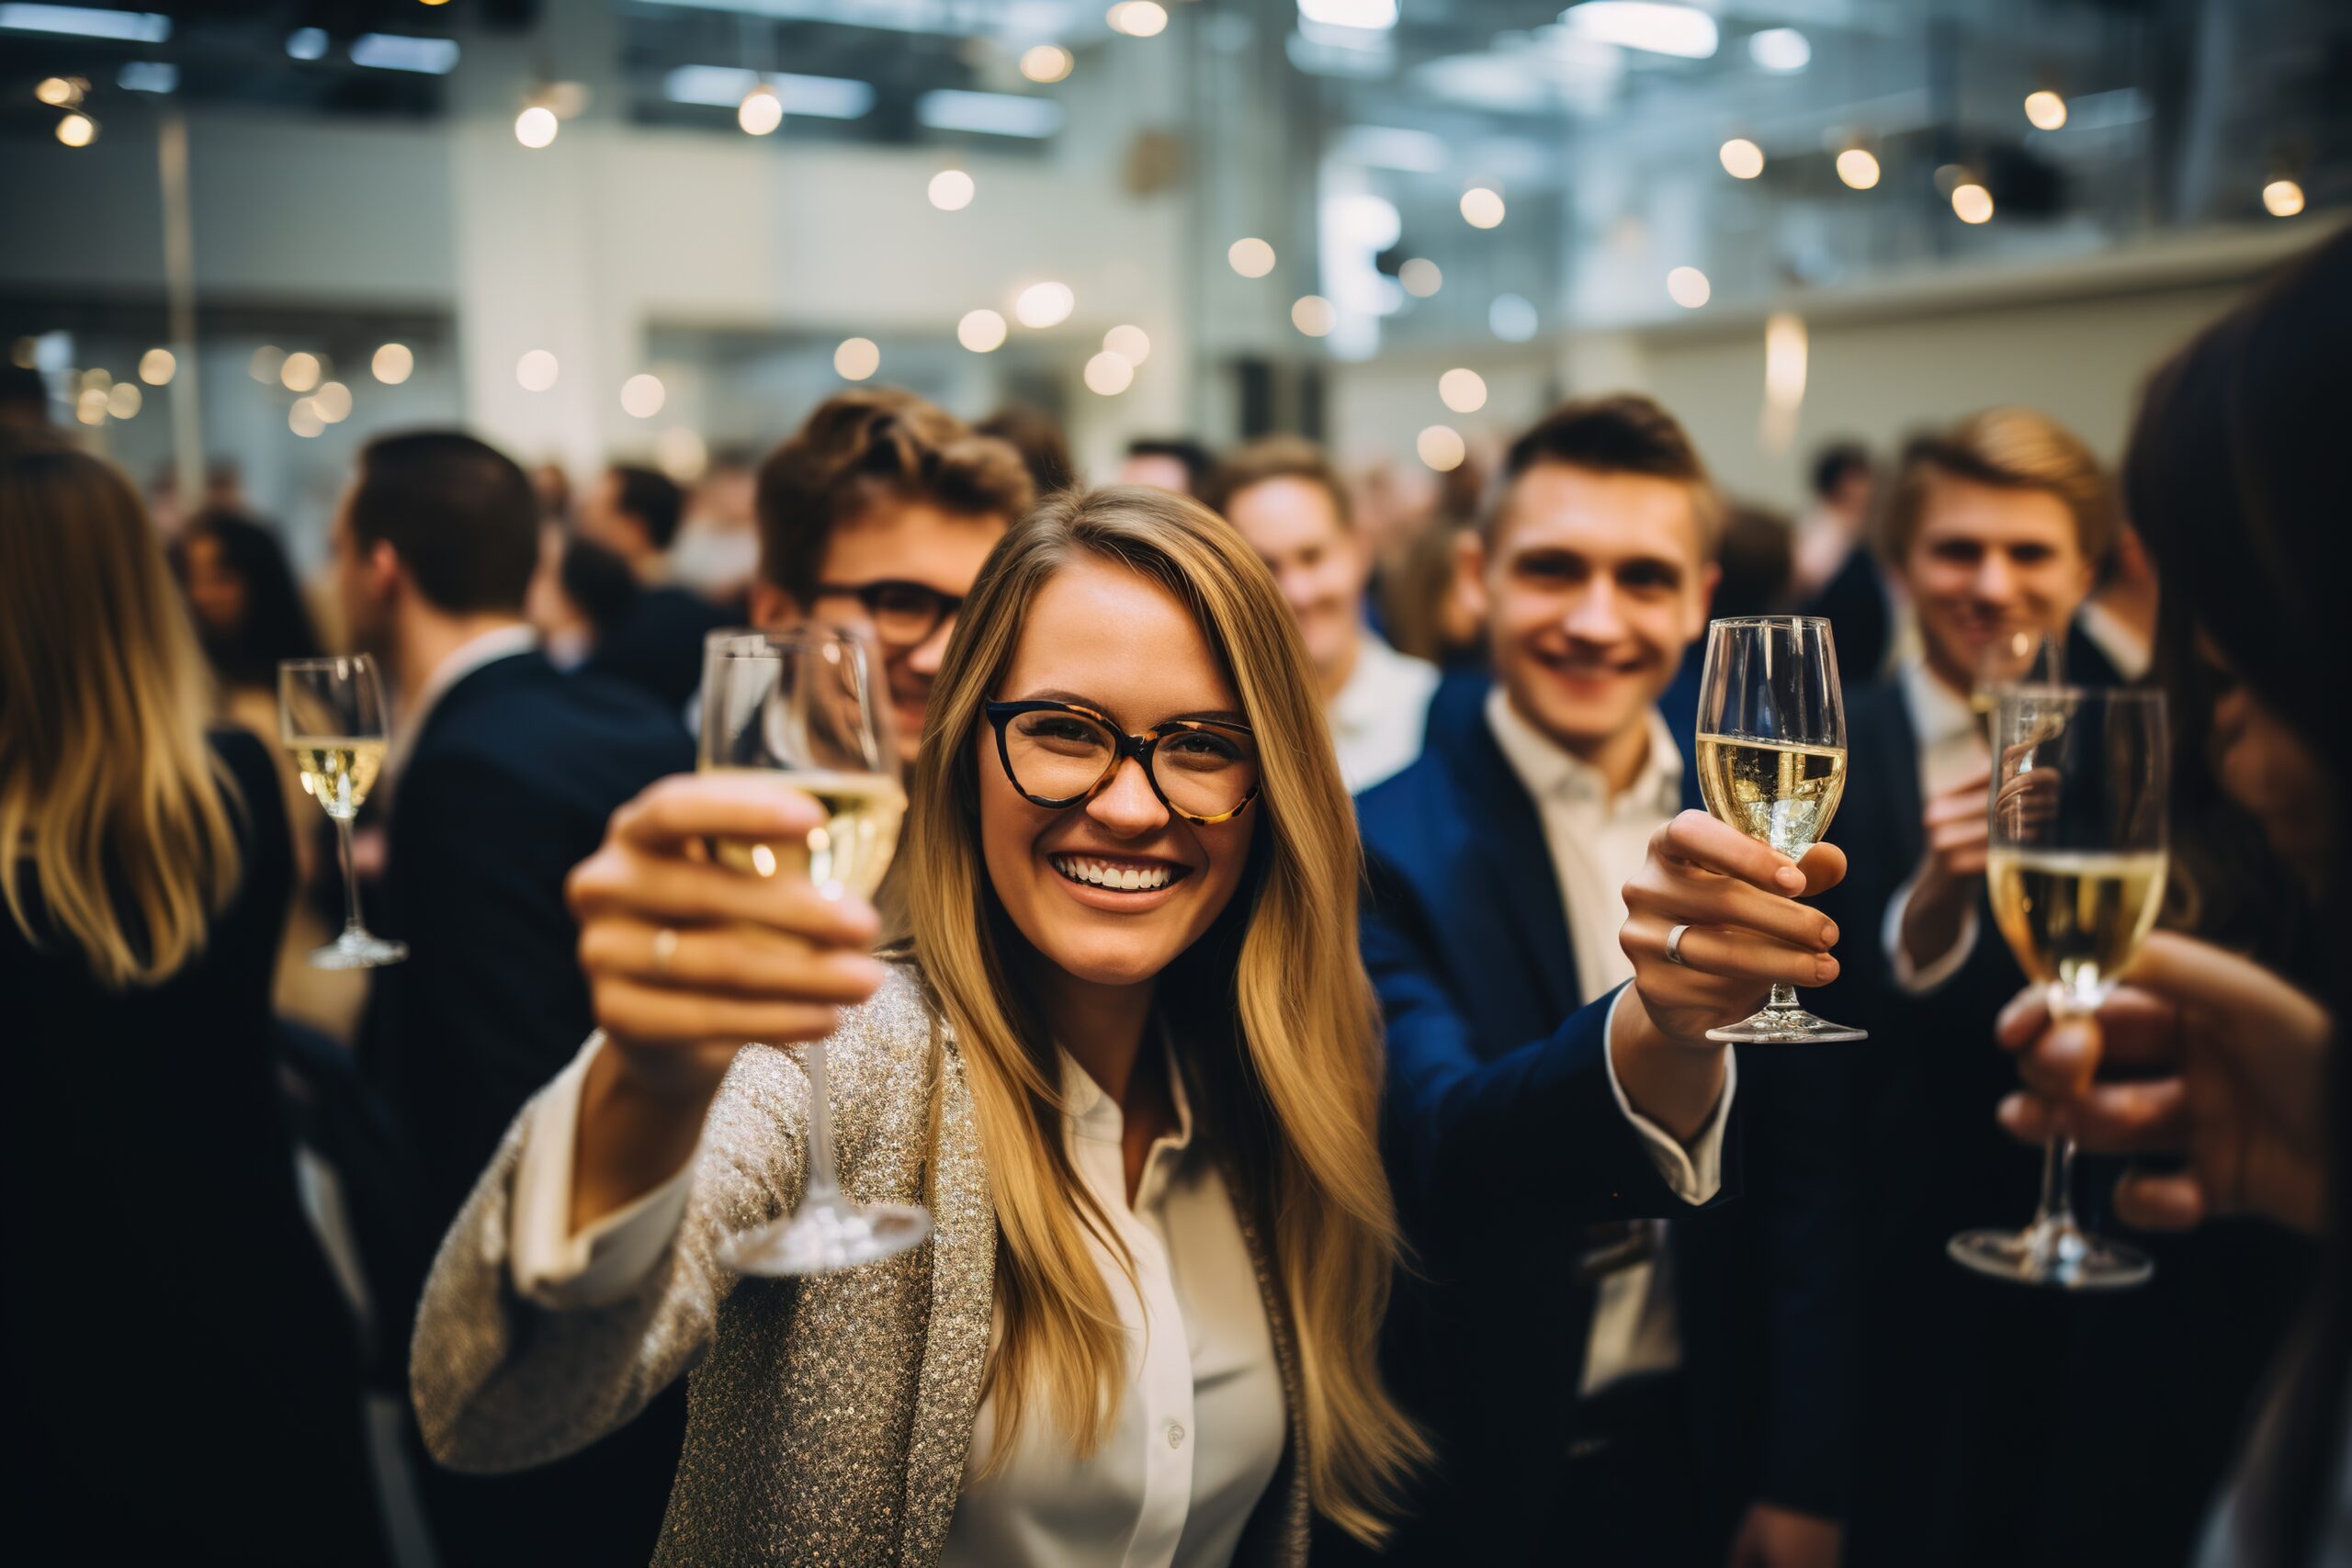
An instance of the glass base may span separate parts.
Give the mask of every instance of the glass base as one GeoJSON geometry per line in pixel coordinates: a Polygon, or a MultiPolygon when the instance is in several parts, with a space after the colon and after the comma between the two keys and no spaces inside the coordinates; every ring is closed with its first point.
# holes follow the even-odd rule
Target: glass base
{"type": "Polygon", "coordinates": [[[1774,1009],[1768,1006],[1734,1025],[1707,1031],[1704,1037],[1712,1041],[1738,1043],[1807,1043],[1859,1041],[1869,1038],[1866,1031],[1825,1021],[1800,1008],[1774,1009]]]}
{"type": "Polygon", "coordinates": [[[855,1205],[837,1197],[808,1201],[790,1218],[728,1238],[718,1249],[718,1261],[738,1274],[761,1277],[813,1275],[837,1271],[888,1258],[916,1245],[932,1233],[931,1215],[920,1206],[890,1204],[855,1205]]]}
{"type": "Polygon", "coordinates": [[[2009,1282],[2073,1291],[2123,1290],[2145,1284],[2155,1271],[2153,1260],[2140,1251],[2097,1237],[2071,1224],[2041,1221],[2018,1232],[1987,1228],[1963,1232],[1950,1240],[1947,1252],[1955,1262],[1975,1272],[2009,1282]]]}
{"type": "Polygon", "coordinates": [[[310,965],[325,970],[346,970],[383,966],[406,961],[410,950],[401,942],[377,937],[362,930],[345,930],[334,942],[313,951],[309,957],[310,965]]]}

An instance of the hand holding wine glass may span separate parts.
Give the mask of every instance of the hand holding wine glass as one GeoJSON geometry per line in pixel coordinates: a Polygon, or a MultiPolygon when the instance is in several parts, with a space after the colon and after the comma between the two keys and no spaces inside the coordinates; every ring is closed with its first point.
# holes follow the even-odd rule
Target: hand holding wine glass
{"type": "Polygon", "coordinates": [[[2115,1210],[2127,1223],[2146,1229],[2187,1229],[2215,1214],[2255,1213],[2312,1235],[2324,1225],[2327,1159],[2324,1078],[2334,1047],[2334,1022],[2318,1001],[2246,958],[2185,935],[2158,931],[2144,941],[2131,976],[2091,1016],[2056,1017],[2040,987],[2024,992],[2005,1010],[1998,1026],[1999,1043],[2017,1053],[2024,1089],[2003,1102],[1999,1119],[2013,1135],[2038,1143],[2064,1131],[2097,1154],[2185,1156],[2186,1168],[2126,1171],[2115,1187],[2115,1210]]]}
{"type": "MultiPolygon", "coordinates": [[[[1769,615],[1711,622],[1702,681],[1697,744],[1701,789],[1713,816],[1791,860],[1802,861],[1824,837],[1843,794],[1847,758],[1844,712],[1831,628],[1826,619],[1769,615]]],[[[1707,1039],[1735,1043],[1822,1043],[1864,1039],[1867,1032],[1815,1017],[1798,1006],[1792,978],[1776,978],[1765,1006],[1737,1023],[1707,1030],[1707,1039]]]]}
{"type": "MultiPolygon", "coordinates": [[[[1990,807],[1988,879],[1996,920],[2029,977],[2040,984],[2050,1013],[2062,1021],[2086,1017],[2106,1003],[2154,924],[2166,878],[2165,784],[2168,763],[2163,696],[2148,691],[2025,685],[2001,693],[1992,724],[1996,766],[1990,807]]],[[[2035,1217],[2024,1230],[1978,1229],[1952,1237],[1949,1254],[1966,1268],[2004,1280],[2063,1289],[2119,1289],[2143,1284],[2154,1271],[2145,1256],[2087,1233],[2071,1211],[2073,1139],[2058,1134],[2046,1145],[2042,1198],[2035,1217]]]]}

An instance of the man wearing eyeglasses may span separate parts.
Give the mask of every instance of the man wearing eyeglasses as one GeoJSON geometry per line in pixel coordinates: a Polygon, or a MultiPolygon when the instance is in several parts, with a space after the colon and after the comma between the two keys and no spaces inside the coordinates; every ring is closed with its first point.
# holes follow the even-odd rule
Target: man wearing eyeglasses
{"type": "Polygon", "coordinates": [[[828,400],[763,463],[756,480],[762,559],[750,606],[755,623],[771,628],[810,618],[865,630],[881,649],[901,759],[910,764],[919,747],[929,694],[962,602],[990,549],[1032,501],[1032,484],[1017,451],[1007,443],[976,434],[952,416],[908,392],[880,388],[847,392],[828,400]]]}

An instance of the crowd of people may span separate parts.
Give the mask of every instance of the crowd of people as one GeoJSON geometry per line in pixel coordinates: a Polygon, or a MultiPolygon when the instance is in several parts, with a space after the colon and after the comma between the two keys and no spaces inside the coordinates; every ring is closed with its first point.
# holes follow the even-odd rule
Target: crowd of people
{"type": "Polygon", "coordinates": [[[2346,1215],[2344,735],[2323,692],[2344,560],[2335,440],[2352,422],[2352,238],[2290,265],[2154,372],[2117,470],[2047,414],[1997,407],[1881,454],[1830,446],[1797,520],[1727,498],[1672,410],[1626,392],[1545,411],[1478,471],[1408,501],[1392,473],[1345,474],[1310,440],[1145,441],[1090,487],[1050,420],[1015,409],[972,426],[907,391],[844,390],[728,483],[756,518],[756,556],[684,543],[695,498],[657,470],[617,464],[578,489],[455,429],[379,435],[354,466],[310,597],[275,532],[224,498],[165,529],[120,472],[30,419],[0,428],[0,991],[21,1074],[4,1126],[16,1240],[5,1313],[19,1494],[113,1555],[176,1562],[390,1563],[413,1507],[440,1563],[1627,1563],[1763,1568],[1988,1563],[2352,1564],[2352,1252],[2346,1215]],[[2172,870],[2161,931],[2097,1015],[2053,1017],[1994,929],[1984,889],[1994,750],[1974,697],[2016,633],[2047,638],[2074,684],[2160,688],[2172,712],[2172,870]],[[807,836],[823,815],[788,775],[694,771],[708,634],[813,622],[868,638],[906,779],[903,840],[876,896],[720,864],[714,840],[807,836]],[[1847,783],[1828,839],[1794,860],[1702,810],[1695,729],[1711,616],[1827,616],[1847,694],[1847,783]],[[308,970],[347,874],[277,740],[277,663],[334,648],[376,660],[398,716],[349,869],[407,960],[356,976],[308,970]],[[2153,1282],[2116,1294],[2026,1289],[1954,1269],[1947,1237],[2031,1209],[2044,1136],[2080,1140],[2086,1213],[2154,1255],[2153,1282]],[[721,1259],[808,1188],[815,1094],[850,1198],[926,1207],[931,1239],[879,1263],[795,1279],[740,1275],[721,1259]],[[1738,1045],[1709,1038],[1785,983],[1866,1042],[1738,1045]],[[1046,794],[1007,728],[1063,758],[1046,794]]]}

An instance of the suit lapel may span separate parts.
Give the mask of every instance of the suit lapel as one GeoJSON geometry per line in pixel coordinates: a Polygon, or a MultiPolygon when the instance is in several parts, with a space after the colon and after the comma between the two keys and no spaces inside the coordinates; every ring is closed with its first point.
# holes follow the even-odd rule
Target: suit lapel
{"type": "Polygon", "coordinates": [[[1547,1017],[1564,1018],[1582,1001],[1563,900],[1537,807],[1482,719],[1456,751],[1454,776],[1466,799],[1463,820],[1487,825],[1470,840],[1476,846],[1486,876],[1499,893],[1509,916],[1507,922],[1521,942],[1522,961],[1541,997],[1547,1017]]]}
{"type": "Polygon", "coordinates": [[[1876,790],[1892,815],[1896,853],[1894,864],[1907,867],[1917,863],[1924,847],[1923,798],[1919,775],[1916,729],[1899,682],[1890,682],[1884,689],[1884,711],[1871,716],[1866,730],[1874,737],[1873,778],[1862,782],[1876,790]]]}

